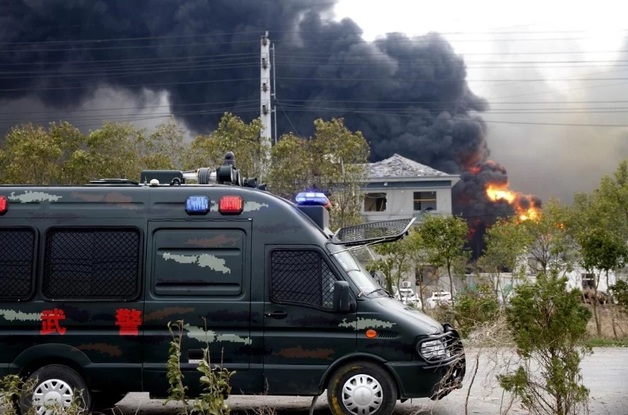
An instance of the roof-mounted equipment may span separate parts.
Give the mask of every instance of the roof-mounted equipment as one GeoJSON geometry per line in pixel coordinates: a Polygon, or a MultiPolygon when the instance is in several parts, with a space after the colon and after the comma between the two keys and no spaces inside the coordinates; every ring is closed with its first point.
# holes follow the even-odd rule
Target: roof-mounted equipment
{"type": "Polygon", "coordinates": [[[194,182],[201,184],[208,184],[212,183],[257,188],[264,190],[266,189],[265,184],[259,184],[257,178],[245,178],[241,177],[240,172],[235,166],[235,157],[233,152],[227,152],[225,155],[224,164],[213,170],[209,168],[205,167],[190,171],[166,170],[142,170],[140,177],[140,182],[146,184],[157,185],[161,184],[178,185],[194,182]]]}

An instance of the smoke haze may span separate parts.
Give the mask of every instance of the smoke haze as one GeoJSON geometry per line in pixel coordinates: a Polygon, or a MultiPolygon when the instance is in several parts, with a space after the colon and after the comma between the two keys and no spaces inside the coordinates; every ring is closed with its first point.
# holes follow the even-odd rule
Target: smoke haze
{"type": "MultiPolygon", "coordinates": [[[[517,175],[529,169],[543,170],[552,186],[560,186],[563,175],[557,175],[556,169],[595,169],[585,151],[567,156],[560,150],[577,140],[566,130],[557,141],[537,133],[534,126],[487,123],[482,119],[501,120],[499,113],[492,114],[487,101],[470,90],[465,61],[439,33],[413,37],[393,33],[370,42],[363,39],[361,28],[351,19],[332,20],[335,0],[133,0],[11,0],[0,3],[0,110],[0,128],[5,130],[18,121],[48,121],[62,118],[76,125],[98,127],[101,121],[129,121],[132,115],[150,121],[171,113],[195,133],[211,132],[224,112],[231,112],[248,121],[259,115],[259,40],[267,30],[276,52],[277,129],[279,134],[290,132],[303,136],[312,135],[314,118],[343,117],[349,130],[360,130],[370,143],[373,162],[397,153],[445,172],[461,175],[461,181],[454,190],[454,210],[473,222],[489,223],[496,217],[514,213],[510,204],[488,202],[484,190],[485,182],[508,183],[509,179],[505,166],[517,166],[511,185],[532,189],[528,183],[517,182],[517,175]],[[519,151],[525,141],[526,152],[519,151]],[[559,163],[566,156],[568,163],[559,163]]],[[[490,86],[486,95],[504,97],[525,95],[535,91],[529,84],[490,86]]],[[[627,153],[625,135],[601,137],[614,143],[608,150],[609,164],[627,153]]],[[[546,190],[540,182],[535,189],[546,190]]],[[[531,195],[531,202],[541,203],[531,195]]]]}

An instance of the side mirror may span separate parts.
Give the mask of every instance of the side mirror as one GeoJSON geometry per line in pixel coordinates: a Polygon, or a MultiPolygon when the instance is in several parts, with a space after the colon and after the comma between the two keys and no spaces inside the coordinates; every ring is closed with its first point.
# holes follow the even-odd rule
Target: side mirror
{"type": "Polygon", "coordinates": [[[356,303],[351,292],[349,284],[347,281],[336,281],[334,284],[333,302],[334,310],[343,313],[347,313],[355,310],[356,306],[356,303]]]}

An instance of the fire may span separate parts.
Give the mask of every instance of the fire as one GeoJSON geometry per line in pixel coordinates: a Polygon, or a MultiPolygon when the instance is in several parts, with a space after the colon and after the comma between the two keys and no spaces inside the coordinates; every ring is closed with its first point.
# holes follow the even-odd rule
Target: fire
{"type": "Polygon", "coordinates": [[[501,188],[494,184],[489,184],[486,189],[487,195],[491,201],[504,200],[511,204],[516,198],[516,194],[513,192],[505,188],[501,188]]]}
{"type": "Polygon", "coordinates": [[[499,200],[503,200],[509,203],[514,209],[520,221],[531,220],[537,220],[540,216],[541,211],[534,198],[520,193],[509,190],[507,185],[498,185],[493,183],[489,183],[486,188],[486,192],[487,196],[491,201],[495,202],[499,200]]]}

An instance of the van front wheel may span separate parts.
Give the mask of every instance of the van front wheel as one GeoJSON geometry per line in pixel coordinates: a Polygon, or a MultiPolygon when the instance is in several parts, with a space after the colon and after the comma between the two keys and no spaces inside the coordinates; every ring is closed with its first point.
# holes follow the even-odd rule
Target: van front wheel
{"type": "Polygon", "coordinates": [[[397,397],[395,384],[390,376],[384,369],[377,365],[369,362],[355,362],[346,365],[337,370],[332,377],[327,388],[328,403],[333,415],[388,415],[392,414],[396,403],[397,397]]]}
{"type": "Polygon", "coordinates": [[[74,408],[81,412],[85,412],[91,406],[91,399],[89,391],[85,382],[81,376],[74,370],[66,366],[55,364],[41,367],[28,376],[26,383],[27,387],[33,387],[21,396],[20,403],[20,409],[22,414],[29,414],[32,407],[37,415],[55,413],[59,413],[59,409],[67,410],[70,408],[74,408]]]}

